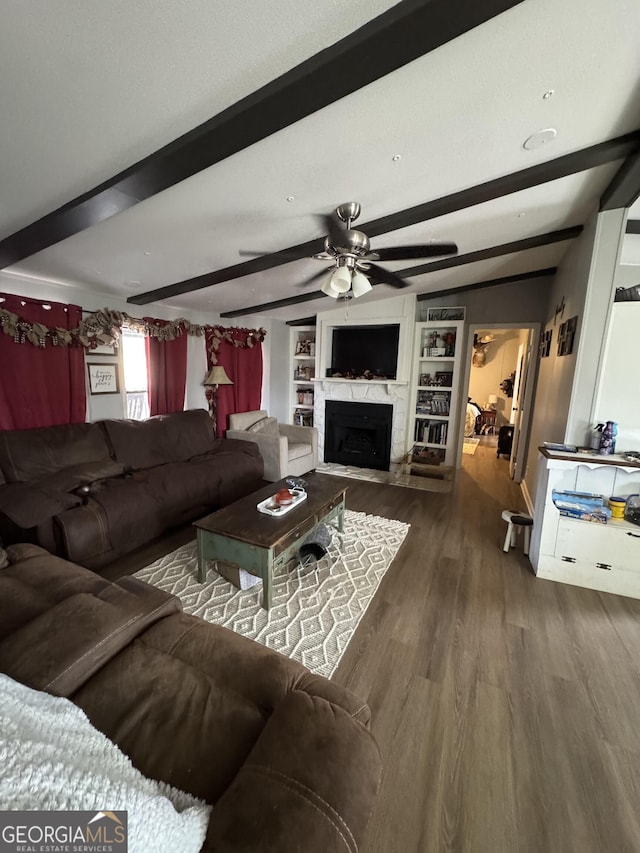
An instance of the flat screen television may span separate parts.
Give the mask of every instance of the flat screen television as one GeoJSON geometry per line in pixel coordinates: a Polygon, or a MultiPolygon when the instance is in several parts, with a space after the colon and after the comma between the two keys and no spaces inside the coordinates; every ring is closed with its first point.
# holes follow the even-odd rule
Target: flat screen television
{"type": "Polygon", "coordinates": [[[397,369],[400,324],[392,325],[373,325],[349,327],[338,327],[333,330],[331,357],[331,365],[328,376],[359,377],[367,371],[374,376],[389,379],[396,379],[397,369]]]}

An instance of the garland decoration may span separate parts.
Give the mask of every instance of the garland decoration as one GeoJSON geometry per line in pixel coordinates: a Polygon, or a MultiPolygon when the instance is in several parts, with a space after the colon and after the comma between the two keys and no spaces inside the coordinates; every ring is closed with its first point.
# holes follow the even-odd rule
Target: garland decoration
{"type": "Polygon", "coordinates": [[[195,324],[184,318],[168,321],[134,318],[125,313],[106,308],[100,310],[88,316],[75,329],[50,328],[40,323],[32,323],[7,310],[0,308],[0,327],[5,334],[11,336],[15,343],[29,343],[43,349],[49,344],[53,346],[81,346],[90,351],[101,345],[111,346],[120,339],[123,325],[160,340],[172,340],[184,334],[202,336],[208,331],[212,332],[212,342],[209,348],[213,363],[217,363],[216,352],[223,340],[237,347],[251,347],[263,341],[266,335],[266,329],[241,329],[195,324]],[[244,333],[244,340],[236,338],[238,332],[244,333]]]}
{"type": "Polygon", "coordinates": [[[211,333],[207,335],[207,349],[210,356],[211,366],[218,363],[217,352],[223,341],[227,342],[236,348],[251,348],[263,340],[266,334],[266,330],[262,328],[258,329],[251,329],[234,327],[232,328],[227,328],[220,326],[207,326],[206,331],[211,333]]]}

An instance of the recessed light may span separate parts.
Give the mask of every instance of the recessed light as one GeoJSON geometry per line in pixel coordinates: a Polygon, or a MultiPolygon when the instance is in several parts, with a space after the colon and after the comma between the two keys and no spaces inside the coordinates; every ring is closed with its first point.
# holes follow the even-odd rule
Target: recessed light
{"type": "Polygon", "coordinates": [[[145,256],[150,256],[152,252],[146,251],[144,253],[145,256]]]}
{"type": "Polygon", "coordinates": [[[550,89],[546,91],[545,91],[542,97],[546,100],[550,99],[555,93],[555,89],[550,89]]]}
{"type": "Polygon", "coordinates": [[[141,282],[132,280],[124,283],[126,286],[134,289],[138,288],[141,286],[141,282]]]}
{"type": "Polygon", "coordinates": [[[551,141],[557,136],[557,130],[553,128],[545,128],[533,134],[525,140],[522,147],[526,150],[534,150],[539,148],[551,141]]]}
{"type": "Polygon", "coordinates": [[[392,160],[393,162],[397,162],[401,160],[402,159],[402,155],[400,154],[396,154],[392,156],[392,160]]]}
{"type": "Polygon", "coordinates": [[[527,215],[526,214],[525,212],[521,212],[518,214],[518,218],[523,218],[527,215]]]}
{"type": "Polygon", "coordinates": [[[286,197],[286,201],[290,203],[294,202],[295,201],[295,197],[291,195],[286,197]]]}

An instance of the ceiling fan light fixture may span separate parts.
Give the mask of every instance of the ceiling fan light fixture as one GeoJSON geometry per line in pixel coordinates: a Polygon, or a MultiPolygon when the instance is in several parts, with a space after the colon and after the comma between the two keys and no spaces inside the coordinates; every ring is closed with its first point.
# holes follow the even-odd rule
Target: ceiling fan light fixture
{"type": "Polygon", "coordinates": [[[330,281],[332,288],[340,294],[348,292],[351,287],[352,277],[350,270],[345,266],[341,266],[333,272],[330,281]]]}
{"type": "Polygon", "coordinates": [[[370,282],[364,274],[358,270],[353,272],[352,281],[352,291],[355,298],[359,297],[372,290],[372,286],[370,282]]]}
{"type": "Polygon", "coordinates": [[[335,290],[332,284],[333,277],[334,273],[332,272],[321,287],[321,291],[326,295],[336,299],[342,294],[339,291],[335,290]]]}

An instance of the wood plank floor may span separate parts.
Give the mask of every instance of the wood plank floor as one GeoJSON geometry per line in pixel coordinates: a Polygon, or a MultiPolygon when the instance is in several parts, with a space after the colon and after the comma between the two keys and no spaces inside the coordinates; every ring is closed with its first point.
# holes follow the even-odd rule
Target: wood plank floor
{"type": "MultiPolygon", "coordinates": [[[[494,437],[482,437],[475,455],[463,455],[463,466],[448,495],[346,479],[348,508],[409,522],[411,529],[343,657],[334,678],[364,698],[372,708],[372,727],[383,753],[384,771],[380,795],[362,853],[640,853],[640,601],[536,579],[520,545],[508,554],[501,552],[506,528],[500,514],[504,508],[525,509],[520,490],[509,478],[506,459],[496,460],[494,437]]],[[[112,579],[136,570],[195,537],[190,525],[101,571],[112,579]]]]}
{"type": "Polygon", "coordinates": [[[623,853],[640,850],[640,601],[536,579],[520,547],[506,555],[501,549],[505,531],[501,510],[524,507],[519,488],[508,479],[506,460],[496,460],[494,447],[480,445],[474,456],[468,456],[450,494],[445,495],[349,480],[348,507],[409,522],[412,528],[333,677],[369,701],[385,767],[381,792],[362,853],[623,853]]]}

